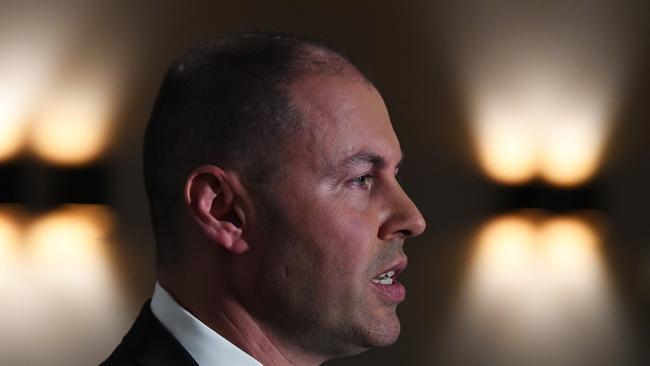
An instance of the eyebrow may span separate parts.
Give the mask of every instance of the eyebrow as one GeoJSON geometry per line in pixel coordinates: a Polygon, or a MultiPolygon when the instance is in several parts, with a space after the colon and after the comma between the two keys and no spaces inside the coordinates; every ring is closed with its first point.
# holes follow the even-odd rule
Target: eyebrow
{"type": "MultiPolygon", "coordinates": [[[[342,167],[347,168],[362,164],[371,164],[379,168],[385,168],[388,164],[384,157],[378,154],[370,152],[362,152],[351,156],[343,160],[340,165],[342,167]]],[[[396,165],[396,169],[399,168],[404,158],[403,152],[400,152],[400,159],[396,165]]]]}

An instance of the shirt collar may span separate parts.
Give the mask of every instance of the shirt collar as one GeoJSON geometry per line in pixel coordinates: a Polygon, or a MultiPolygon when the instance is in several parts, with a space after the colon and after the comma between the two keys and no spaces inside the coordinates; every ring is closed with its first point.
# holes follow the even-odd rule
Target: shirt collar
{"type": "Polygon", "coordinates": [[[173,298],[160,284],[156,283],[151,303],[151,309],[154,315],[191,355],[199,366],[263,366],[263,365],[203,323],[180,305],[173,298]]]}

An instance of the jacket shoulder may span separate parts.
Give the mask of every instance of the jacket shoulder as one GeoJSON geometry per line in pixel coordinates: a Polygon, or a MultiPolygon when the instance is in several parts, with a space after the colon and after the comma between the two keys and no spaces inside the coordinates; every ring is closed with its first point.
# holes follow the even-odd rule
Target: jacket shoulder
{"type": "Polygon", "coordinates": [[[151,311],[150,305],[150,301],[146,301],[135,322],[121,342],[109,357],[99,366],[198,366],[192,357],[162,324],[158,320],[151,311]]]}
{"type": "Polygon", "coordinates": [[[132,360],[127,359],[123,358],[115,357],[112,354],[108,359],[101,363],[99,366],[140,366],[139,364],[132,360]]]}

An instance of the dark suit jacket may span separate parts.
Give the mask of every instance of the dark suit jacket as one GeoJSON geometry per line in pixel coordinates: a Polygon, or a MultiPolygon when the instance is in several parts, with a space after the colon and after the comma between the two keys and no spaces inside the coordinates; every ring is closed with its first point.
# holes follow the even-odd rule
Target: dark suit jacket
{"type": "Polygon", "coordinates": [[[101,366],[198,366],[196,362],[177,340],[173,337],[151,312],[150,301],[146,302],[134,324],[118,346],[107,360],[102,363],[101,366]]]}

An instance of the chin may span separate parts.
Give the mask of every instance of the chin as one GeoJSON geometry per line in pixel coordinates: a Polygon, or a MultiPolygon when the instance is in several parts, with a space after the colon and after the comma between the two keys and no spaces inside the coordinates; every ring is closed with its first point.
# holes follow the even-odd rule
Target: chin
{"type": "Polygon", "coordinates": [[[381,322],[378,327],[374,327],[368,334],[368,348],[383,347],[391,345],[396,342],[399,337],[401,330],[400,322],[396,315],[394,314],[381,322]]]}
{"type": "Polygon", "coordinates": [[[354,329],[348,329],[346,337],[337,337],[337,344],[329,355],[333,358],[338,358],[351,356],[362,353],[373,348],[385,347],[395,343],[399,336],[400,332],[400,323],[396,316],[385,319],[376,319],[365,327],[358,327],[354,329]]]}
{"type": "Polygon", "coordinates": [[[373,346],[374,347],[384,347],[389,346],[395,343],[398,339],[400,334],[400,330],[399,329],[396,331],[392,331],[394,332],[384,334],[380,337],[378,337],[378,338],[373,346]]]}
{"type": "Polygon", "coordinates": [[[400,322],[398,317],[394,310],[390,311],[386,309],[382,309],[382,311],[372,314],[368,314],[364,317],[355,317],[343,319],[339,322],[337,327],[331,328],[323,333],[321,337],[310,339],[310,345],[324,353],[329,358],[338,358],[352,356],[366,351],[373,348],[385,347],[391,345],[396,342],[400,334],[401,328],[400,322]]]}

